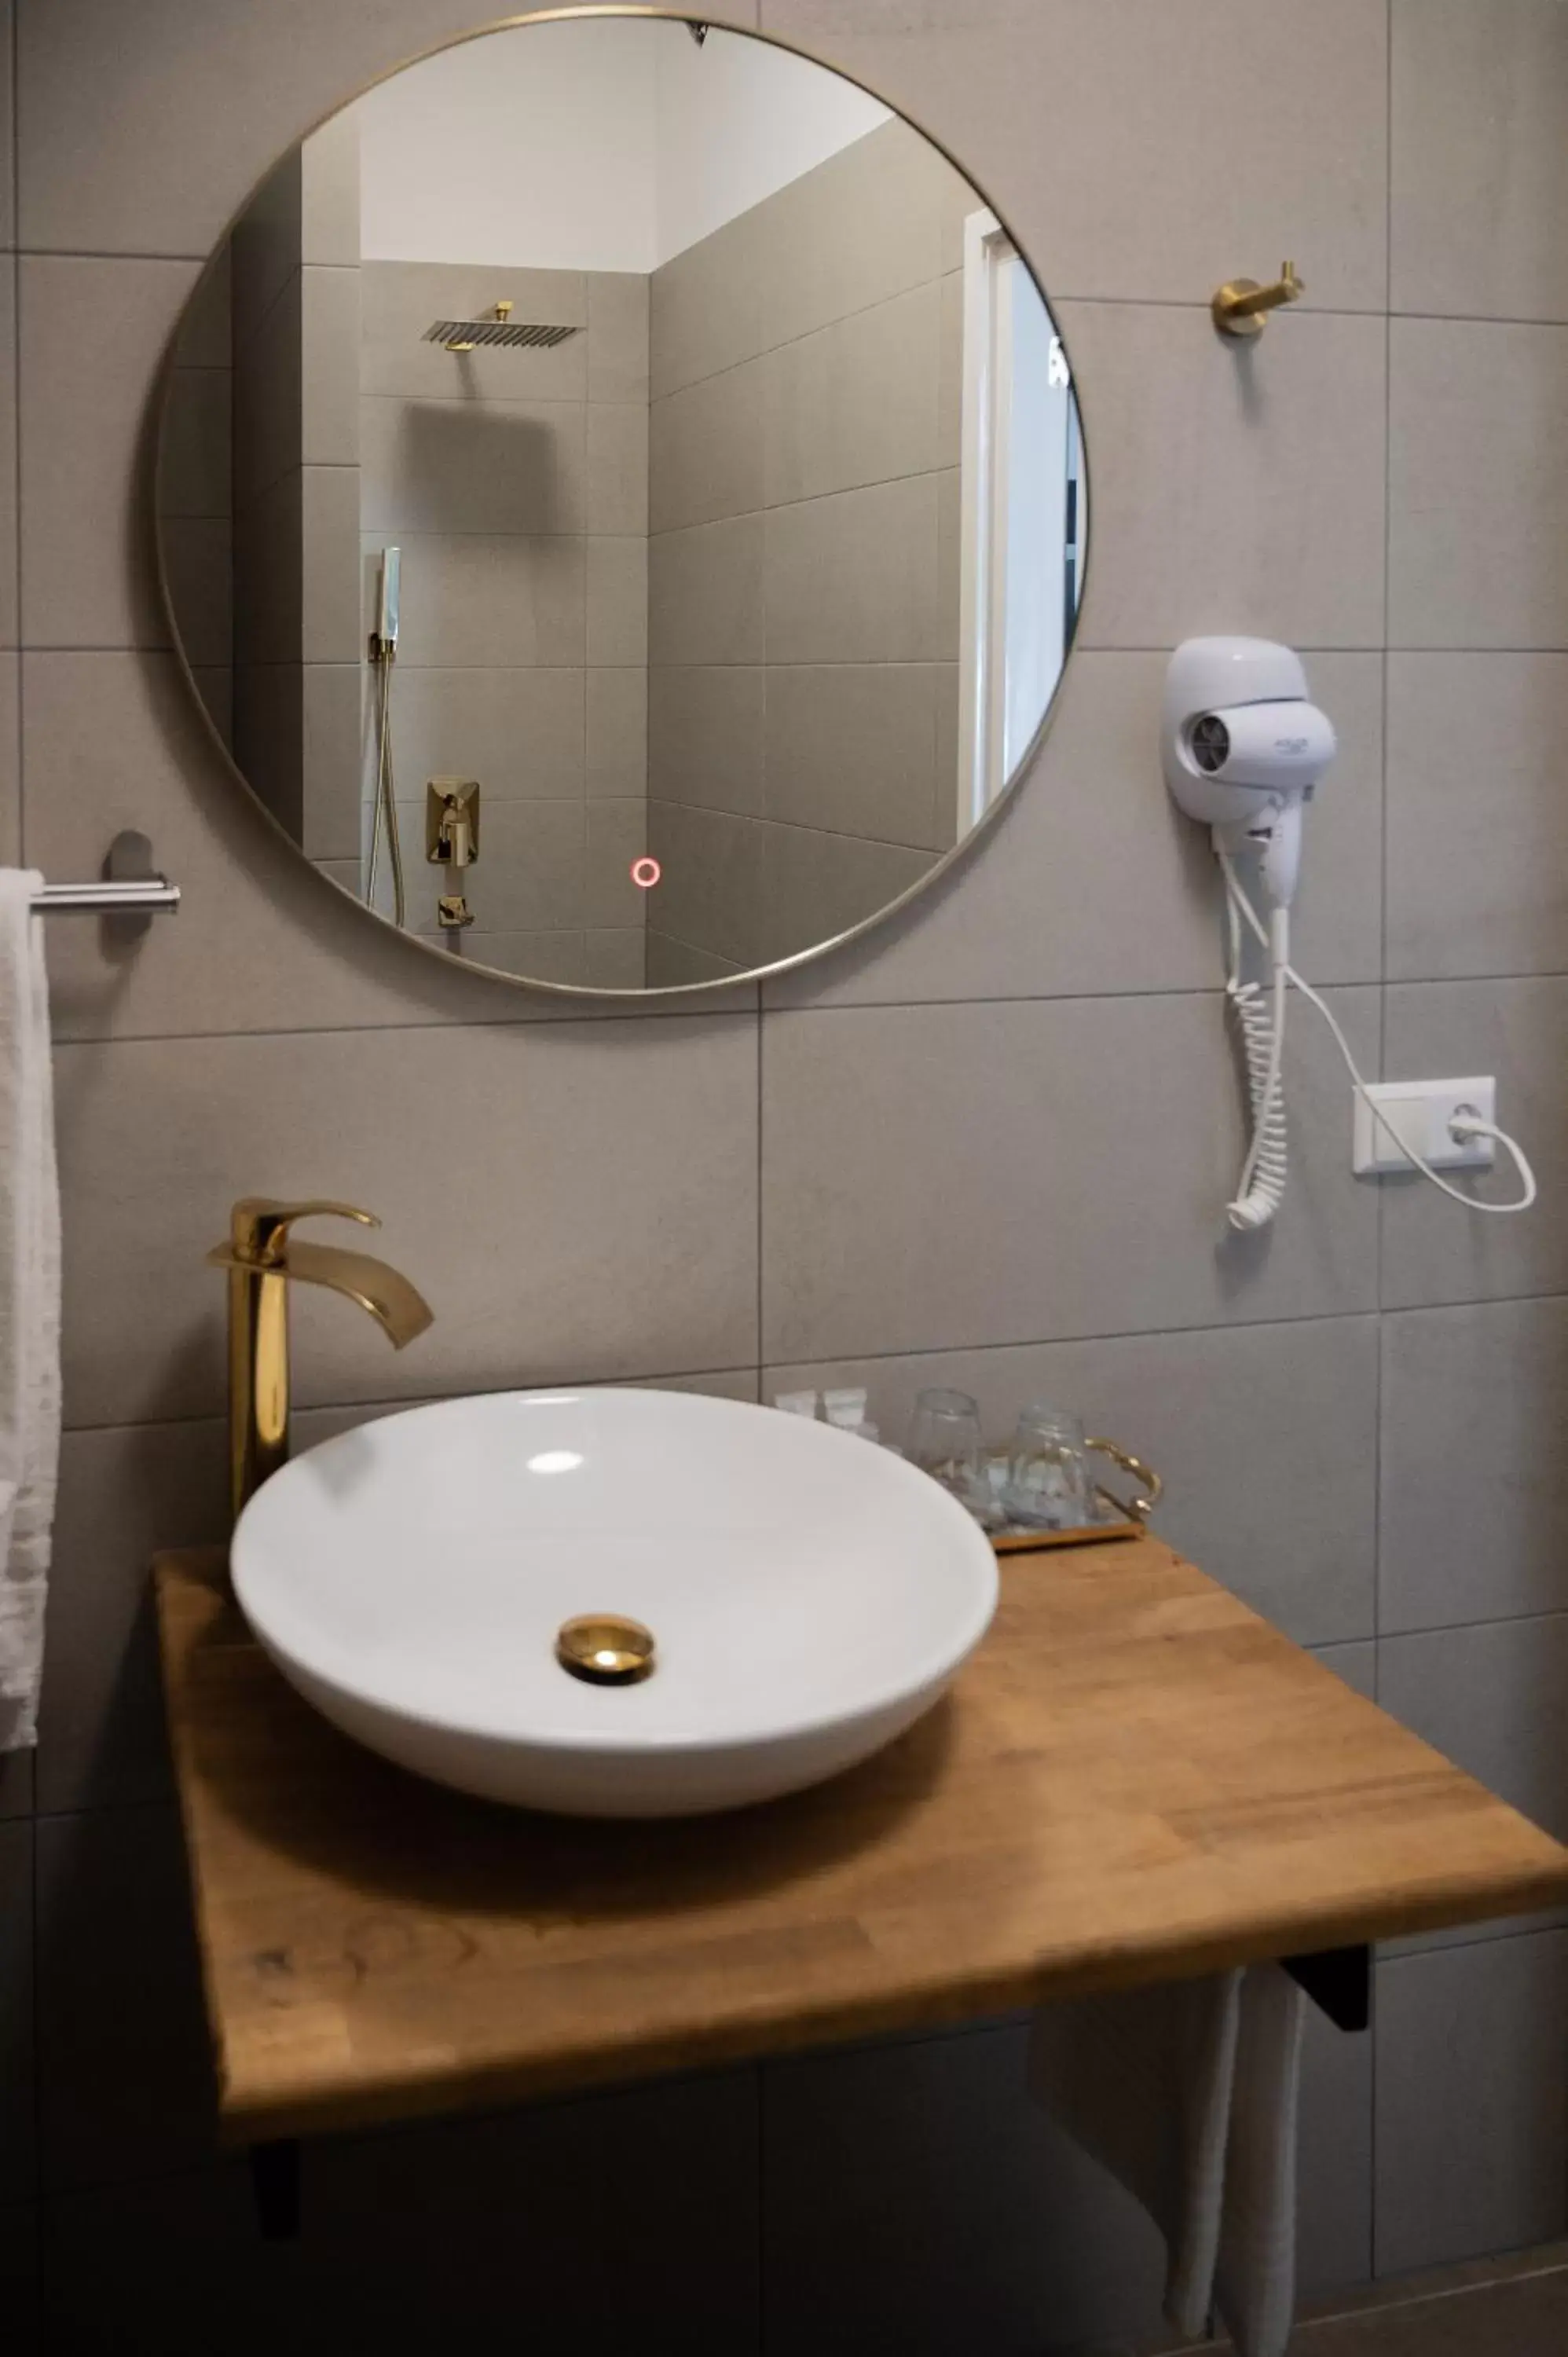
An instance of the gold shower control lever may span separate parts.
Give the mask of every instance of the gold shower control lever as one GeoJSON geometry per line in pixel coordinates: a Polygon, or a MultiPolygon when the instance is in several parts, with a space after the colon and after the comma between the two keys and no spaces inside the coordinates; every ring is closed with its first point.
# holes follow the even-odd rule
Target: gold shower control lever
{"type": "Polygon", "coordinates": [[[1233,337],[1254,338],[1262,333],[1269,311],[1295,301],[1306,289],[1296,274],[1293,261],[1284,261],[1279,279],[1267,286],[1247,278],[1227,283],[1217,290],[1211,300],[1211,311],[1216,328],[1233,337]]]}
{"type": "Polygon", "coordinates": [[[473,864],[479,856],[480,785],[478,780],[452,778],[435,778],[427,781],[426,804],[426,856],[428,863],[447,865],[459,871],[473,864]]]}

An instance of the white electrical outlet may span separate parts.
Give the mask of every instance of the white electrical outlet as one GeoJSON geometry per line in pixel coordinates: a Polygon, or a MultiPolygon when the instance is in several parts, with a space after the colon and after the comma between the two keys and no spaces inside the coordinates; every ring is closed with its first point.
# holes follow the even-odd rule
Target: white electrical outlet
{"type": "Polygon", "coordinates": [[[1368,1091],[1396,1135],[1374,1116],[1359,1091],[1354,1096],[1353,1170],[1359,1177],[1408,1171],[1414,1167],[1402,1146],[1407,1145],[1435,1169],[1491,1168],[1495,1158],[1494,1141],[1487,1136],[1458,1142],[1449,1133],[1454,1116],[1466,1111],[1489,1123],[1496,1121],[1496,1083],[1490,1076],[1451,1080],[1370,1083],[1368,1091]]]}

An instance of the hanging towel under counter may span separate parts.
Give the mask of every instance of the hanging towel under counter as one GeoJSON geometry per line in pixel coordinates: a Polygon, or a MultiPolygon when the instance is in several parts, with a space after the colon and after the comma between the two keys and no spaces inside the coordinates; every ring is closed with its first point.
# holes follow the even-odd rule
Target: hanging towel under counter
{"type": "Polygon", "coordinates": [[[0,1751],[29,1748],[36,1740],[38,1700],[42,1667],[45,1600],[57,1483],[60,1423],[60,1243],[48,997],[42,920],[31,905],[43,882],[37,873],[0,869],[0,1751]]]}
{"type": "Polygon", "coordinates": [[[1284,2357],[1294,2318],[1298,2088],[1304,1997],[1278,1965],[1263,1964],[1186,1982],[1107,1994],[1042,2007],[1034,2018],[1029,2067],[1032,2090],[1075,2140],[1139,2200],[1161,2230],[1168,2249],[1166,2317],[1183,2335],[1198,2337],[1217,2310],[1241,2357],[1284,2357]]]}

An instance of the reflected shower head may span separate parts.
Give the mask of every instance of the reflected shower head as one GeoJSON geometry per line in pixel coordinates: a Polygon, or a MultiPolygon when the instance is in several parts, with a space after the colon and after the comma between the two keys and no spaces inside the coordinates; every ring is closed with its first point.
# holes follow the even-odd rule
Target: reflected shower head
{"type": "Polygon", "coordinates": [[[449,351],[462,353],[481,347],[508,348],[550,348],[561,344],[579,330],[573,325],[514,322],[510,316],[514,306],[510,300],[498,301],[490,314],[479,319],[434,321],[422,339],[441,344],[449,351]]]}

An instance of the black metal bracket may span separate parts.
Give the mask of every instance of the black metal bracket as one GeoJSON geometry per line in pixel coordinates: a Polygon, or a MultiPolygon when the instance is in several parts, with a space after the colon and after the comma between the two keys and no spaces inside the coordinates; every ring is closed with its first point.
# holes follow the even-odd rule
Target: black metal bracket
{"type": "Polygon", "coordinates": [[[1363,1944],[1282,1958],[1283,1967],[1333,2025],[1344,2032],[1356,2033],[1367,2030],[1370,2021],[1371,1950],[1363,1944]]]}
{"type": "Polygon", "coordinates": [[[301,2219],[301,2148],[297,2139],[285,2139],[251,2146],[249,2157],[257,2220],[262,2238],[269,2242],[292,2241],[299,2236],[301,2219]]]}

